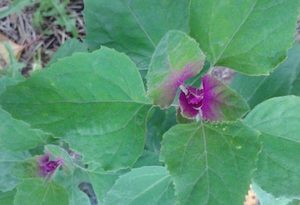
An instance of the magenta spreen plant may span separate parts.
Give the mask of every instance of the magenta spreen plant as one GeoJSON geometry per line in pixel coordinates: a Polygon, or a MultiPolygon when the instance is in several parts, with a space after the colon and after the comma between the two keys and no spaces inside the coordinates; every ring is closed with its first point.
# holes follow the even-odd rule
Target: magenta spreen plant
{"type": "Polygon", "coordinates": [[[300,196],[300,150],[299,141],[300,125],[300,76],[300,46],[294,40],[297,17],[299,13],[300,1],[296,0],[243,1],[191,0],[141,0],[123,1],[85,0],[86,40],[89,50],[82,52],[83,43],[72,40],[61,47],[50,64],[42,71],[37,71],[27,78],[6,75],[0,77],[0,168],[0,204],[11,205],[94,205],[98,204],[111,205],[175,205],[241,205],[251,183],[262,205],[277,204],[296,204],[300,196]],[[233,79],[228,85],[215,75],[214,69],[221,66],[234,70],[233,79]]]}

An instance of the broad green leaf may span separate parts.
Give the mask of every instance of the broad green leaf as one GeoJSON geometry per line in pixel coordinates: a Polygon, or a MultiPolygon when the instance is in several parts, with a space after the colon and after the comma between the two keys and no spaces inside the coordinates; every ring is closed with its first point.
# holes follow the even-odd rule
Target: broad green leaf
{"type": "Polygon", "coordinates": [[[150,110],[148,114],[147,123],[147,134],[145,147],[146,149],[156,153],[159,153],[161,145],[160,145],[162,138],[163,134],[170,128],[174,125],[176,124],[176,109],[173,107],[168,108],[170,109],[165,110],[161,110],[161,109],[157,107],[152,107],[154,108],[150,110]]]}
{"type": "Polygon", "coordinates": [[[91,204],[90,201],[89,197],[85,193],[80,190],[78,186],[72,186],[74,187],[70,188],[69,193],[70,198],[69,201],[69,205],[89,205],[91,204]]]}
{"type": "Polygon", "coordinates": [[[103,45],[114,48],[120,51],[127,53],[135,62],[140,68],[146,68],[150,61],[151,56],[159,40],[170,30],[175,29],[184,31],[188,31],[189,6],[190,0],[134,0],[120,0],[116,1],[98,0],[85,0],[85,6],[84,15],[86,26],[87,35],[86,40],[90,47],[94,49],[103,45]]]}
{"type": "Polygon", "coordinates": [[[284,197],[280,198],[276,198],[270,194],[266,192],[262,189],[256,183],[252,183],[252,187],[258,199],[259,199],[260,205],[285,205],[289,204],[292,200],[284,197]]]}
{"type": "Polygon", "coordinates": [[[87,194],[80,190],[80,187],[79,187],[82,182],[85,182],[86,178],[85,179],[86,174],[81,170],[80,169],[76,169],[73,173],[74,174],[66,176],[64,175],[60,175],[55,177],[56,182],[62,185],[68,191],[69,199],[69,205],[90,205],[90,200],[87,194]]]}
{"type": "Polygon", "coordinates": [[[133,62],[126,56],[111,49],[103,48],[92,53],[78,53],[63,59],[54,64],[47,69],[37,73],[27,80],[9,88],[0,97],[0,102],[3,108],[10,112],[14,118],[20,119],[32,125],[32,127],[42,129],[66,140],[75,151],[82,153],[86,162],[94,162],[106,169],[117,169],[133,165],[134,163],[142,153],[144,144],[146,113],[150,107],[149,102],[145,95],[144,85],[137,69],[133,62]]]}
{"type": "Polygon", "coordinates": [[[6,87],[17,84],[18,82],[19,81],[13,78],[11,78],[7,76],[1,76],[0,79],[0,94],[4,92],[6,89],[6,87]]]}
{"type": "Polygon", "coordinates": [[[61,186],[53,182],[50,182],[44,181],[40,179],[27,179],[29,180],[24,180],[17,188],[17,194],[16,192],[15,198],[14,205],[52,205],[56,204],[63,205],[69,205],[68,198],[68,194],[66,190],[61,186]]]}
{"type": "MultiPolygon", "coordinates": [[[[294,80],[292,84],[291,94],[293,94],[299,96],[300,96],[300,75],[298,72],[298,74],[294,80]]],[[[298,68],[300,67],[299,65],[298,68]]]]}
{"type": "Polygon", "coordinates": [[[11,191],[5,192],[0,192],[0,204],[3,205],[14,205],[14,202],[15,190],[11,191]]]}
{"type": "MultiPolygon", "coordinates": [[[[39,169],[38,158],[42,156],[32,156],[34,157],[29,157],[19,163],[16,164],[12,173],[17,177],[20,179],[36,178],[40,178],[39,171],[40,171],[39,169]]],[[[55,175],[57,174],[56,172],[55,175]]]]}
{"type": "Polygon", "coordinates": [[[284,196],[289,198],[294,197],[300,197],[300,168],[299,164],[300,158],[300,97],[292,96],[288,96],[284,97],[279,97],[268,100],[256,106],[248,115],[245,120],[246,123],[261,132],[261,138],[263,142],[263,148],[258,161],[258,167],[255,176],[255,182],[264,190],[276,197],[284,196]]]}
{"type": "Polygon", "coordinates": [[[13,59],[13,62],[10,62],[11,66],[5,68],[3,73],[0,72],[0,94],[4,92],[8,86],[11,86],[16,84],[26,79],[20,74],[19,73],[20,71],[15,69],[14,64],[17,63],[15,59],[13,59]]]}
{"type": "Polygon", "coordinates": [[[47,139],[48,135],[40,130],[34,129],[31,128],[30,125],[22,121],[14,119],[10,114],[5,111],[0,107],[0,122],[1,120],[0,129],[0,150],[23,151],[25,151],[31,148],[33,148],[40,144],[45,144],[47,139]]]}
{"type": "Polygon", "coordinates": [[[23,161],[29,157],[29,154],[27,153],[16,152],[0,151],[0,171],[1,169],[0,176],[0,191],[6,192],[11,190],[15,188],[15,187],[20,181],[18,177],[14,175],[14,169],[15,171],[17,165],[22,163],[23,161]]]}
{"type": "Polygon", "coordinates": [[[274,97],[287,95],[292,94],[300,95],[300,44],[295,44],[294,47],[289,50],[287,60],[282,64],[273,72],[268,76],[248,76],[240,74],[236,74],[233,81],[231,86],[241,94],[248,102],[251,107],[253,107],[258,104],[270,98],[274,97]]]}
{"type": "Polygon", "coordinates": [[[90,170],[86,172],[87,175],[90,183],[92,184],[96,197],[97,195],[97,200],[99,204],[103,204],[104,199],[107,193],[111,188],[114,184],[120,175],[124,173],[124,172],[128,170],[121,170],[117,172],[105,172],[102,170],[97,169],[95,170],[90,170]]]}
{"type": "Polygon", "coordinates": [[[145,149],[143,154],[137,161],[134,165],[134,166],[132,167],[137,168],[145,166],[161,166],[162,164],[159,160],[159,152],[154,152],[146,150],[145,149]]]}
{"type": "Polygon", "coordinates": [[[119,178],[111,189],[107,194],[104,200],[104,205],[115,205],[119,204],[126,205],[159,205],[174,205],[174,195],[172,195],[172,181],[170,175],[164,167],[156,166],[148,166],[134,169],[128,173],[123,175],[119,178]]]}
{"type": "Polygon", "coordinates": [[[298,199],[296,199],[291,202],[287,204],[289,205],[299,205],[300,204],[300,200],[298,199]]]}
{"type": "Polygon", "coordinates": [[[75,53],[78,52],[83,52],[87,51],[87,46],[83,43],[76,39],[68,39],[64,44],[60,46],[56,52],[55,52],[51,58],[51,59],[48,65],[49,65],[58,61],[59,59],[70,56],[75,53]]]}
{"type": "Polygon", "coordinates": [[[180,31],[170,31],[164,36],[157,46],[151,60],[149,70],[147,75],[147,79],[148,95],[154,102],[156,104],[163,108],[168,107],[173,101],[177,90],[180,85],[186,80],[197,75],[201,70],[203,66],[205,61],[205,57],[199,47],[198,43],[193,39],[189,37],[184,33],[180,31]]]}
{"type": "Polygon", "coordinates": [[[258,140],[258,133],[239,122],[219,124],[210,124],[198,122],[189,124],[180,124],[175,126],[165,133],[163,138],[161,155],[174,181],[177,199],[181,205],[218,205],[220,204],[241,205],[247,192],[255,167],[255,163],[260,147],[258,140]]]}
{"type": "Polygon", "coordinates": [[[297,18],[299,14],[300,0],[294,0],[226,0],[222,1],[216,0],[192,0],[191,7],[191,17],[190,21],[191,33],[200,44],[202,49],[211,61],[212,65],[225,66],[246,74],[267,74],[286,58],[286,50],[293,45],[297,18]]]}

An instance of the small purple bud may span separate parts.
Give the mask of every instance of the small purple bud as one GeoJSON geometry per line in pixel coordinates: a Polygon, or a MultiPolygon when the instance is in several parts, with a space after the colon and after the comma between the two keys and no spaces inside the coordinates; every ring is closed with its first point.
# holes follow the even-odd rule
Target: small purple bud
{"type": "Polygon", "coordinates": [[[201,88],[197,88],[189,86],[188,87],[180,86],[181,92],[179,98],[179,102],[181,113],[183,116],[189,119],[198,119],[200,118],[206,120],[214,121],[219,120],[220,116],[219,114],[220,104],[222,101],[221,97],[218,93],[219,87],[219,81],[210,75],[205,75],[202,79],[202,84],[201,88]]]}
{"type": "Polygon", "coordinates": [[[39,175],[43,177],[51,176],[56,170],[58,168],[62,165],[63,165],[63,160],[58,158],[54,160],[50,160],[50,155],[48,154],[46,154],[44,155],[38,159],[39,169],[39,175]]]}
{"type": "Polygon", "coordinates": [[[181,86],[181,90],[182,90],[179,97],[179,102],[181,111],[183,116],[190,119],[197,117],[197,115],[201,115],[201,109],[203,102],[203,90],[201,89],[189,86],[187,87],[186,88],[181,86]]]}
{"type": "Polygon", "coordinates": [[[50,155],[48,154],[47,154],[43,155],[43,156],[39,158],[39,164],[47,163],[49,161],[50,155]]]}
{"type": "Polygon", "coordinates": [[[211,121],[234,120],[239,118],[243,115],[248,111],[248,106],[246,102],[237,94],[229,88],[223,83],[219,80],[210,74],[207,74],[202,77],[202,86],[199,88],[189,86],[185,88],[183,84],[180,87],[182,91],[181,92],[179,98],[179,103],[180,107],[181,115],[186,118],[200,120],[198,119],[202,119],[207,121],[211,121]]]}

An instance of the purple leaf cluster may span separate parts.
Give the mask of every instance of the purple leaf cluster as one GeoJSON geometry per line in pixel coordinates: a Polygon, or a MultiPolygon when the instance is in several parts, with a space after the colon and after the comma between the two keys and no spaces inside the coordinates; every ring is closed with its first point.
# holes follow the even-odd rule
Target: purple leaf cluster
{"type": "Polygon", "coordinates": [[[221,96],[217,94],[216,90],[219,84],[219,80],[208,74],[202,77],[202,84],[200,88],[189,86],[185,87],[183,84],[180,86],[181,90],[179,97],[179,102],[181,113],[184,117],[191,119],[201,119],[213,121],[218,120],[220,116],[218,111],[219,107],[222,102],[221,96]]]}

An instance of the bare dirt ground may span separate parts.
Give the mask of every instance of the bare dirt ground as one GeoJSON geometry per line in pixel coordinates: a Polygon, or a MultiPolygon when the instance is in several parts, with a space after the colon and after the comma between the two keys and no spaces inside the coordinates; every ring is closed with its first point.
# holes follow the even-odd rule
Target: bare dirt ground
{"type": "MultiPolygon", "coordinates": [[[[50,17],[44,18],[40,29],[33,26],[33,16],[37,9],[39,5],[34,3],[34,5],[27,7],[21,12],[18,14],[14,14],[4,18],[0,19],[0,34],[4,35],[17,44],[23,46],[24,48],[20,58],[20,61],[26,64],[26,67],[24,68],[24,72],[32,68],[32,63],[33,65],[34,61],[39,55],[41,58],[42,65],[44,65],[48,62],[52,55],[57,49],[60,45],[64,43],[67,39],[74,37],[71,33],[66,31],[66,29],[60,26],[55,23],[56,19],[55,17],[50,17]]],[[[76,20],[76,26],[78,34],[77,38],[82,39],[85,34],[84,29],[84,25],[82,13],[84,7],[83,4],[83,0],[71,0],[66,8],[68,15],[69,15],[76,20]]],[[[10,4],[10,0],[1,0],[0,5],[0,11],[5,9],[10,4]]]]}

